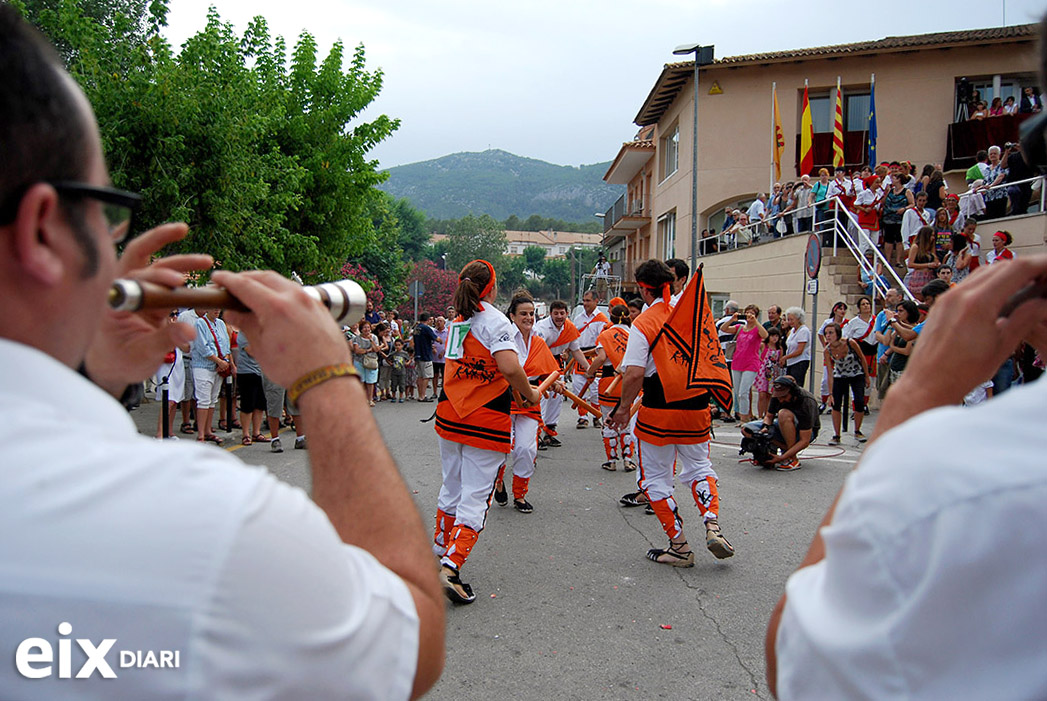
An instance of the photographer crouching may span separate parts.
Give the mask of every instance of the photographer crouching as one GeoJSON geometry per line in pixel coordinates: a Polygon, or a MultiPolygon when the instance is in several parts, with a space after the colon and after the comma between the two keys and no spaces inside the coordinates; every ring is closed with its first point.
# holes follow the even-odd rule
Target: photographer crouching
{"type": "Polygon", "coordinates": [[[797,385],[793,378],[787,375],[776,379],[771,386],[772,397],[767,411],[762,420],[750,422],[742,426],[743,439],[741,445],[741,452],[752,452],[754,462],[765,467],[772,467],[781,471],[793,471],[802,467],[797,456],[816,439],[820,429],[818,403],[815,397],[797,385]]]}

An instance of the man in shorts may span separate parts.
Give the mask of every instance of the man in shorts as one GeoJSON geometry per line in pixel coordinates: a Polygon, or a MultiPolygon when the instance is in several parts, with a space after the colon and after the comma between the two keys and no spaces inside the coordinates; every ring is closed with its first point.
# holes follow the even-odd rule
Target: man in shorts
{"type": "Polygon", "coordinates": [[[427,312],[422,312],[419,316],[419,322],[413,333],[413,341],[416,370],[416,383],[419,402],[433,402],[433,397],[427,397],[427,388],[434,375],[434,344],[438,339],[436,334],[428,324],[430,316],[427,312]]]}

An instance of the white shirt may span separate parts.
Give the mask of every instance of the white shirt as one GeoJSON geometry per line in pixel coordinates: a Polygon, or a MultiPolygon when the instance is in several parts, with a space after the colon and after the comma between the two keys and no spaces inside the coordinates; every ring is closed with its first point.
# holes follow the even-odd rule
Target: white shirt
{"type": "Polygon", "coordinates": [[[918,213],[914,208],[907,208],[904,213],[902,219],[901,231],[903,247],[908,249],[910,245],[910,240],[915,237],[923,226],[934,226],[936,210],[926,207],[922,211],[922,213],[918,213]]]}
{"type": "Polygon", "coordinates": [[[975,408],[947,407],[927,412],[890,431],[868,449],[859,468],[849,475],[831,524],[822,530],[827,559],[793,573],[786,584],[787,599],[776,641],[779,699],[1047,699],[1047,639],[1044,635],[1047,607],[1047,542],[1043,535],[1046,523],[1047,479],[1042,447],[1029,437],[1042,434],[1047,407],[1047,382],[1013,387],[1009,392],[975,408]]]}
{"type": "Polygon", "coordinates": [[[801,341],[806,343],[800,355],[790,358],[787,362],[787,366],[796,364],[806,360],[811,361],[811,332],[809,327],[803,325],[797,330],[791,329],[786,341],[787,354],[795,352],[801,341]]]}
{"type": "MultiPolygon", "coordinates": [[[[656,367],[650,352],[649,342],[642,332],[636,328],[635,332],[631,331],[621,365],[622,370],[629,367],[645,367],[644,377],[649,377],[655,374],[656,367]]],[[[662,299],[658,298],[650,305],[651,309],[658,304],[665,304],[662,299]]]]}
{"type": "Polygon", "coordinates": [[[875,327],[875,317],[870,317],[869,321],[862,320],[860,317],[856,316],[847,322],[843,329],[842,338],[849,339],[860,340],[871,345],[875,343],[875,337],[874,333],[875,327]],[[868,331],[868,335],[864,334],[868,331]],[[866,337],[862,338],[863,334],[866,337]]]}
{"type": "Polygon", "coordinates": [[[579,312],[577,317],[573,322],[581,334],[578,340],[579,347],[585,349],[593,348],[596,344],[596,340],[599,335],[605,328],[606,322],[600,321],[592,321],[600,312],[596,308],[591,315],[587,314],[584,307],[579,312]]]}
{"type": "Polygon", "coordinates": [[[554,355],[558,355],[565,350],[579,350],[581,347],[580,340],[576,339],[568,344],[562,344],[558,346],[553,345],[560,335],[563,327],[556,327],[551,315],[536,322],[532,332],[540,335],[547,344],[554,355]]]}
{"type": "MultiPolygon", "coordinates": [[[[8,662],[0,667],[0,685],[6,698],[64,698],[75,694],[107,699],[304,698],[408,698],[415,675],[419,624],[413,600],[404,582],[365,551],[341,542],[325,514],[301,491],[278,480],[263,469],[246,467],[228,452],[191,441],[163,442],[142,436],[118,402],[73,371],[33,348],[0,339],[0,402],[4,440],[0,442],[0,532],[0,633],[8,662]],[[58,679],[57,663],[47,679],[23,679],[13,662],[17,646],[28,637],[50,640],[57,658],[61,622],[71,624],[71,639],[116,640],[104,659],[118,678],[58,679]],[[179,651],[177,669],[120,668],[121,651],[179,651]]],[[[76,652],[71,672],[74,677],[86,657],[76,652]]]]}
{"type": "Polygon", "coordinates": [[[761,200],[757,199],[748,207],[747,214],[751,224],[763,220],[765,212],[765,208],[764,204],[761,200]]]}

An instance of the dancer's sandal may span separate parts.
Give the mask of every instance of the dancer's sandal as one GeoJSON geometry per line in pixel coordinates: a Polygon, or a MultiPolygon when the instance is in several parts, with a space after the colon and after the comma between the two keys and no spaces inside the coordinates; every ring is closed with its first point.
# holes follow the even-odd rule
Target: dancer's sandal
{"type": "Polygon", "coordinates": [[[459,604],[469,604],[475,601],[476,596],[469,585],[461,581],[459,571],[447,565],[442,565],[440,572],[440,580],[446,596],[452,603],[459,604]]]}
{"type": "Polygon", "coordinates": [[[734,548],[723,535],[717,521],[713,518],[705,522],[706,528],[707,548],[713,555],[719,559],[725,559],[734,556],[734,548]]]}
{"type": "Polygon", "coordinates": [[[653,548],[648,551],[646,557],[650,560],[660,564],[665,564],[673,567],[686,568],[693,567],[695,562],[695,557],[692,549],[682,553],[681,549],[688,546],[687,542],[686,541],[676,544],[670,542],[669,549],[659,549],[653,548]]]}

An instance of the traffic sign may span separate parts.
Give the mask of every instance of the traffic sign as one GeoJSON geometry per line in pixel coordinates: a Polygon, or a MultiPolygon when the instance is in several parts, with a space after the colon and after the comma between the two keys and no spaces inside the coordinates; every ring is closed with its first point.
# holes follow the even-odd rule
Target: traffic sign
{"type": "Polygon", "coordinates": [[[809,237],[805,255],[805,270],[809,278],[817,278],[820,268],[822,256],[821,242],[818,235],[812,233],[809,237]]]}

